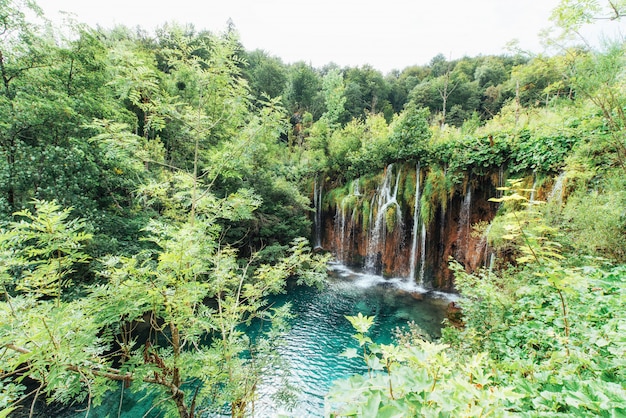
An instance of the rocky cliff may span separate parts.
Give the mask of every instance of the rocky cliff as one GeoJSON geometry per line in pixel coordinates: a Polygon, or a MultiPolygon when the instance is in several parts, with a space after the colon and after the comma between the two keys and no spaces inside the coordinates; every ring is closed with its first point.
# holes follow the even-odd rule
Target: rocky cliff
{"type": "Polygon", "coordinates": [[[362,268],[373,273],[391,277],[404,277],[413,279],[422,286],[451,291],[455,287],[452,274],[448,267],[449,259],[453,258],[465,266],[468,271],[472,271],[488,262],[488,247],[484,228],[495,216],[499,204],[488,201],[499,193],[496,189],[497,183],[502,181],[502,174],[490,177],[468,178],[449,188],[432,203],[432,188],[425,182],[430,169],[418,166],[414,167],[406,165],[388,166],[380,175],[365,179],[358,179],[340,186],[331,184],[325,187],[318,181],[315,185],[315,242],[322,248],[333,253],[338,261],[350,266],[362,268]]]}

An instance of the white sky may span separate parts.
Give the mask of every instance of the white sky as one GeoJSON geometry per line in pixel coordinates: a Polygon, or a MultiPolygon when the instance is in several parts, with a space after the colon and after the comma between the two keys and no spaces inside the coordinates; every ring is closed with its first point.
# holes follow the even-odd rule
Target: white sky
{"type": "Polygon", "coordinates": [[[193,23],[197,29],[207,29],[213,32],[223,31],[229,18],[233,20],[246,50],[261,49],[281,58],[285,63],[304,61],[318,67],[333,62],[341,66],[358,66],[369,64],[385,73],[412,65],[428,63],[439,52],[452,59],[466,55],[471,56],[506,53],[505,46],[511,40],[518,39],[520,48],[541,53],[539,32],[549,26],[549,14],[560,0],[288,0],[74,0],[37,0],[48,18],[57,19],[59,10],[73,13],[78,21],[94,26],[99,25],[108,28],[118,24],[150,30],[166,22],[193,23]]]}

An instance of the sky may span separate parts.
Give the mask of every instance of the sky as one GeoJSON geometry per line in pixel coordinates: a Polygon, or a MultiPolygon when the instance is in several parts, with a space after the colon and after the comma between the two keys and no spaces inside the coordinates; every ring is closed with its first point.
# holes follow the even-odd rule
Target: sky
{"type": "Polygon", "coordinates": [[[520,48],[537,53],[542,52],[539,32],[550,26],[549,15],[560,0],[269,0],[98,0],[37,0],[48,18],[59,21],[59,10],[72,13],[75,19],[94,27],[98,25],[107,28],[122,24],[133,28],[139,26],[149,31],[167,22],[192,23],[198,30],[205,29],[218,33],[225,30],[229,19],[233,21],[246,50],[262,49],[288,63],[304,61],[316,67],[321,67],[332,62],[341,66],[362,66],[368,64],[385,73],[395,69],[401,70],[409,66],[427,64],[439,52],[449,59],[471,56],[507,53],[506,46],[511,40],[518,40],[520,48]]]}

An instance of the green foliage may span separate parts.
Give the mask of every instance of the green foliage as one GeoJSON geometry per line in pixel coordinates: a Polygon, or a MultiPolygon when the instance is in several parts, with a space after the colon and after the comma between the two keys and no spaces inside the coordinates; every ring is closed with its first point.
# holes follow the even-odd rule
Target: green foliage
{"type": "Polygon", "coordinates": [[[544,173],[558,172],[561,168],[564,160],[571,150],[579,141],[578,137],[560,133],[549,135],[534,134],[529,131],[526,130],[519,132],[518,137],[513,146],[513,164],[514,170],[519,172],[538,171],[544,173]]]}
{"type": "Polygon", "coordinates": [[[368,65],[363,65],[365,66],[349,68],[344,72],[345,92],[345,108],[352,119],[363,119],[371,114],[375,114],[385,111],[387,103],[388,85],[380,72],[368,65]]]}
{"type": "Polygon", "coordinates": [[[371,210],[370,203],[367,199],[363,199],[362,202],[362,226],[363,232],[367,232],[370,226],[369,224],[370,214],[371,210]]]}
{"type": "Polygon", "coordinates": [[[557,242],[552,239],[556,231],[545,224],[537,210],[539,202],[529,200],[524,194],[528,192],[519,181],[510,181],[511,187],[502,188],[512,193],[493,200],[503,202],[504,210],[501,216],[503,239],[513,243],[512,248],[520,250],[515,262],[526,265],[524,269],[503,271],[500,275],[488,272],[469,275],[458,267],[454,269],[458,288],[467,297],[463,301],[465,328],[459,331],[448,330],[448,341],[455,341],[470,351],[486,349],[498,368],[503,371],[502,381],[516,386],[525,397],[515,409],[521,412],[610,416],[624,410],[623,393],[623,377],[607,371],[619,368],[624,359],[619,358],[624,349],[620,338],[606,339],[597,336],[607,331],[600,317],[608,313],[610,323],[622,316],[619,299],[624,278],[620,274],[608,273],[618,280],[610,285],[609,297],[604,293],[607,283],[600,278],[606,273],[596,267],[574,268],[569,266],[557,242]],[[611,352],[600,358],[596,352],[606,345],[612,345],[611,352]],[[587,306],[604,306],[589,313],[587,306]],[[521,378],[525,383],[518,383],[521,378]]]}
{"type": "Polygon", "coordinates": [[[354,152],[347,154],[346,158],[347,168],[347,174],[352,178],[367,174],[376,172],[386,166],[389,162],[393,160],[389,137],[390,128],[384,118],[380,113],[375,115],[369,115],[364,122],[358,122],[362,127],[364,135],[361,138],[361,147],[354,152]]]}
{"type": "Polygon", "coordinates": [[[626,255],[624,251],[626,247],[626,234],[626,217],[623,210],[626,205],[626,200],[624,178],[620,176],[610,179],[606,188],[600,192],[596,190],[578,190],[569,196],[562,212],[562,221],[565,229],[568,233],[569,243],[574,248],[587,254],[602,254],[619,262],[626,260],[626,255]]]}
{"type": "Polygon", "coordinates": [[[571,97],[573,93],[572,87],[565,76],[567,73],[568,62],[569,60],[567,56],[560,56],[548,57],[540,55],[525,64],[516,66],[512,70],[511,78],[506,85],[506,89],[515,94],[517,100],[521,105],[528,106],[537,106],[542,104],[547,105],[550,101],[556,97],[571,97]]]}
{"type": "Polygon", "coordinates": [[[389,233],[393,232],[396,226],[398,216],[396,207],[397,206],[393,205],[386,209],[386,211],[384,215],[385,219],[386,226],[389,233]]]}
{"type": "Polygon", "coordinates": [[[480,414],[499,414],[521,396],[510,387],[500,386],[495,383],[496,377],[486,366],[485,355],[458,358],[452,357],[448,345],[430,343],[417,338],[404,345],[375,345],[367,335],[374,321],[374,317],[365,317],[360,314],[356,317],[347,317],[357,332],[354,337],[362,348],[363,355],[359,355],[356,349],[347,349],[344,355],[350,357],[361,357],[368,367],[369,373],[336,382],[326,399],[330,416],[374,416],[378,417],[421,416],[476,416],[480,414]]]}
{"type": "Polygon", "coordinates": [[[320,75],[310,65],[300,62],[295,64],[289,69],[288,76],[287,90],[285,96],[288,108],[295,114],[303,114],[305,111],[311,113],[315,119],[319,118],[323,112],[323,97],[321,93],[322,81],[320,75]]]}
{"type": "Polygon", "coordinates": [[[259,98],[265,95],[274,98],[281,96],[284,92],[287,84],[287,69],[279,58],[271,57],[265,52],[258,49],[247,54],[247,59],[248,65],[244,70],[244,76],[249,80],[250,86],[253,96],[259,98]]]}
{"type": "Polygon", "coordinates": [[[330,126],[337,126],[344,118],[346,97],[344,96],[345,88],[343,81],[343,76],[338,70],[332,70],[324,76],[322,85],[325,97],[326,112],[321,116],[327,120],[330,126]]]}
{"type": "Polygon", "coordinates": [[[348,316],[346,317],[353,327],[358,333],[362,335],[367,334],[374,322],[374,317],[363,316],[362,313],[359,312],[357,316],[348,316]]]}
{"type": "Polygon", "coordinates": [[[553,10],[551,19],[557,26],[562,31],[557,39],[568,39],[574,35],[578,35],[582,27],[595,21],[608,19],[617,20],[626,15],[626,3],[622,0],[601,1],[597,0],[561,0],[557,7],[553,10]]]}
{"type": "Polygon", "coordinates": [[[424,108],[419,108],[415,103],[411,102],[406,105],[405,109],[391,127],[392,132],[389,138],[391,149],[391,156],[396,161],[404,161],[408,160],[417,161],[421,161],[428,158],[427,151],[431,134],[428,124],[429,111],[424,108]]]}
{"type": "Polygon", "coordinates": [[[424,184],[422,194],[420,201],[420,211],[421,221],[426,225],[430,225],[434,218],[437,208],[441,208],[441,210],[445,212],[450,194],[451,188],[446,177],[444,170],[438,167],[431,167],[427,173],[424,184]]]}
{"type": "Polygon", "coordinates": [[[509,158],[510,150],[510,144],[502,138],[495,137],[491,139],[483,136],[463,136],[447,142],[442,142],[437,148],[436,153],[444,158],[441,158],[448,163],[448,168],[451,172],[462,173],[472,173],[480,176],[484,176],[503,164],[509,158]]]}
{"type": "MultiPolygon", "coordinates": [[[[0,210],[3,228],[0,237],[1,316],[0,416],[7,415],[26,389],[21,384],[25,375],[43,384],[34,393],[64,402],[85,400],[91,407],[117,382],[160,394],[167,415],[189,413],[195,401],[217,412],[229,403],[234,416],[243,414],[263,369],[277,361],[275,353],[286,312],[267,309],[265,295],[283,290],[285,277],[294,275],[310,284],[318,283],[324,260],[312,258],[297,236],[309,235],[308,199],[298,186],[316,175],[342,187],[325,194],[324,205],[353,211],[367,230],[370,200],[382,169],[390,163],[422,164],[425,174],[420,214],[427,224],[459,184],[470,176],[486,178],[501,170],[518,175],[567,173],[568,185],[562,199],[552,199],[544,212],[519,182],[510,185],[488,239],[499,256],[497,266],[513,263],[516,269],[468,274],[456,267],[457,286],[464,296],[465,329],[445,331],[456,351],[407,337],[397,346],[373,346],[363,317],[355,322],[370,376],[356,378],[342,389],[351,395],[336,406],[348,414],[375,415],[619,415],[624,413],[623,268],[582,264],[595,262],[579,253],[624,261],[625,241],[624,44],[618,41],[597,52],[574,48],[550,57],[478,57],[449,61],[441,54],[426,65],[383,76],[371,67],[318,70],[301,62],[288,66],[262,52],[244,53],[233,29],[221,35],[195,31],[192,26],[166,25],[157,30],[155,39],[119,27],[107,32],[73,24],[62,31],[42,27],[40,10],[30,1],[0,0],[0,210]],[[251,350],[244,328],[256,317],[274,321],[274,329],[251,350]],[[147,344],[129,330],[138,325],[153,332],[147,344]],[[87,287],[91,264],[102,274],[100,284],[87,287]],[[363,196],[354,195],[350,180],[360,178],[363,196]],[[112,253],[112,257],[90,263],[93,256],[112,253]]],[[[618,19],[624,15],[624,1],[562,1],[552,18],[567,36],[598,18],[618,19]]],[[[414,181],[405,174],[398,203],[413,205],[414,181]]],[[[398,225],[394,206],[384,215],[390,232],[398,225]]]]}
{"type": "MultiPolygon", "coordinates": [[[[156,392],[166,413],[188,416],[196,404],[220,412],[228,404],[236,417],[244,414],[262,370],[277,362],[276,350],[286,310],[271,311],[263,300],[269,294],[283,291],[287,276],[309,285],[319,285],[325,269],[325,258],[312,257],[304,241],[295,238],[309,233],[308,200],[297,187],[300,175],[282,138],[287,134],[286,111],[276,98],[252,98],[240,70],[245,64],[239,57],[239,44],[234,33],[217,36],[176,25],[158,28],[156,42],[122,29],[98,33],[80,28],[62,41],[37,31],[11,3],[7,30],[2,33],[0,116],[1,187],[0,209],[5,219],[35,198],[57,199],[60,204],[36,201],[36,212],[18,211],[25,221],[9,223],[2,232],[2,314],[11,318],[0,326],[2,353],[2,414],[26,389],[15,384],[27,377],[41,384],[36,393],[62,402],[85,401],[88,409],[120,380],[132,389],[156,392]],[[86,286],[88,223],[95,225],[89,253],[115,253],[95,262],[101,277],[98,285],[86,286]],[[252,347],[243,331],[257,317],[276,324],[264,340],[252,347]],[[61,206],[74,205],[75,221],[61,206]],[[71,281],[74,285],[72,295],[60,292],[71,281]],[[148,338],[132,331],[138,326],[148,331],[148,338]],[[269,245],[263,255],[255,250],[269,245]],[[3,36],[20,32],[18,37],[3,36]]],[[[302,102],[310,101],[311,74],[303,71],[299,79],[302,102]]],[[[275,82],[266,79],[272,68],[256,72],[258,90],[275,82]]]]}
{"type": "MultiPolygon", "coordinates": [[[[626,100],[624,93],[626,86],[626,79],[623,72],[623,68],[626,61],[626,48],[623,42],[613,42],[607,46],[606,50],[599,54],[585,54],[577,57],[573,64],[573,73],[572,82],[579,93],[589,99],[601,112],[611,139],[609,153],[624,170],[626,166],[626,143],[624,139],[624,133],[626,129],[626,115],[624,111],[626,100]]],[[[626,9],[626,5],[616,6],[626,9]]]]}
{"type": "Polygon", "coordinates": [[[625,316],[624,295],[626,272],[623,266],[579,264],[599,261],[592,258],[581,259],[562,252],[556,230],[547,225],[541,203],[527,197],[532,190],[524,188],[523,180],[510,180],[503,197],[492,199],[503,204],[497,222],[491,229],[490,241],[498,234],[514,253],[517,266],[497,271],[481,270],[469,275],[463,266],[454,263],[450,266],[455,275],[455,284],[462,297],[458,304],[462,309],[463,326],[444,328],[443,341],[434,344],[422,341],[418,332],[399,336],[399,342],[388,346],[373,344],[367,335],[373,325],[373,318],[363,317],[348,318],[358,332],[355,336],[361,350],[350,348],[343,355],[362,358],[368,367],[368,373],[337,382],[327,397],[327,410],[334,416],[477,416],[487,413],[500,416],[620,416],[626,411],[625,366],[626,341],[623,337],[625,316]]]}
{"type": "Polygon", "coordinates": [[[0,236],[0,247],[4,253],[2,257],[5,261],[0,274],[5,291],[8,284],[18,291],[27,293],[36,298],[54,297],[59,304],[62,294],[62,288],[67,287],[71,284],[71,278],[77,265],[89,261],[88,255],[82,251],[82,246],[93,236],[84,230],[88,227],[82,219],[69,219],[71,208],[62,210],[60,206],[54,202],[34,201],[34,211],[24,210],[14,214],[25,219],[10,223],[7,230],[3,230],[0,236]]]}
{"type": "MultiPolygon", "coordinates": [[[[34,290],[17,287],[15,296],[5,291],[5,301],[0,303],[3,317],[7,319],[0,328],[0,342],[4,348],[2,376],[15,376],[18,383],[26,376],[40,383],[40,389],[50,399],[65,403],[76,400],[97,404],[116,381],[132,382],[131,390],[170,394],[162,406],[170,414],[189,416],[196,404],[219,412],[229,404],[235,416],[242,416],[254,394],[254,388],[262,370],[275,360],[275,344],[282,328],[282,318],[288,313],[283,310],[268,311],[265,300],[266,295],[284,291],[286,279],[294,275],[300,284],[320,286],[324,279],[326,258],[312,257],[305,240],[295,240],[288,254],[273,264],[240,265],[232,248],[219,246],[214,216],[239,217],[242,197],[219,204],[213,217],[205,216],[179,226],[153,223],[150,227],[150,237],[159,250],[151,254],[141,254],[131,257],[111,257],[104,261],[105,269],[101,273],[106,282],[87,289],[84,297],[68,302],[57,297],[56,304],[40,298],[41,285],[34,290]],[[252,346],[243,330],[255,317],[276,323],[265,340],[261,339],[251,359],[244,355],[252,346]],[[135,325],[146,322],[143,336],[132,331],[135,325]]],[[[66,221],[68,211],[59,211],[57,205],[40,202],[37,214],[23,213],[32,222],[23,222],[19,230],[28,236],[21,242],[13,242],[14,234],[3,234],[2,257],[13,259],[23,254],[38,260],[33,276],[46,264],[59,268],[53,277],[61,283],[68,279],[68,266],[85,259],[80,243],[89,237],[81,232],[81,221],[66,221]]],[[[2,270],[3,283],[18,279],[10,267],[2,270]]],[[[14,400],[14,385],[2,385],[4,395],[14,400]]]]}
{"type": "Polygon", "coordinates": [[[329,164],[334,171],[341,172],[349,168],[350,157],[359,153],[363,143],[363,141],[367,141],[366,126],[361,122],[354,120],[347,124],[340,130],[335,130],[330,137],[328,143],[329,164]]]}
{"type": "Polygon", "coordinates": [[[508,179],[509,186],[497,188],[508,193],[500,198],[489,198],[490,201],[502,203],[501,214],[498,220],[503,226],[504,233],[501,238],[512,243],[513,247],[518,249],[519,253],[515,258],[518,263],[534,262],[543,266],[557,262],[563,258],[560,253],[560,244],[552,239],[557,232],[555,228],[549,226],[541,219],[541,212],[537,210],[537,206],[546,202],[533,200],[525,196],[535,190],[523,188],[523,179],[508,179]]]}
{"type": "Polygon", "coordinates": [[[445,339],[463,351],[486,350],[494,368],[500,369],[499,382],[515,386],[522,397],[511,410],[523,415],[618,416],[624,412],[624,375],[620,370],[623,366],[624,340],[616,334],[621,326],[617,324],[623,320],[623,294],[625,276],[622,268],[601,269],[589,267],[583,269],[567,269],[556,272],[561,277],[555,282],[552,273],[531,268],[519,271],[504,272],[497,276],[493,273],[483,273],[479,275],[468,275],[460,269],[456,270],[457,284],[465,296],[462,303],[465,325],[464,329],[447,329],[445,339]],[[560,331],[563,327],[563,318],[559,313],[562,307],[560,297],[553,291],[554,286],[569,282],[566,293],[569,303],[570,334],[566,336],[560,331]]]}

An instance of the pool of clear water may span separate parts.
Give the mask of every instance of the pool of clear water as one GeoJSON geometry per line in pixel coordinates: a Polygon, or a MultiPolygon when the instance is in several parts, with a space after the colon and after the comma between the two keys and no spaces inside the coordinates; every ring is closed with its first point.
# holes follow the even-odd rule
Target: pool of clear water
{"type": "MultiPolygon", "coordinates": [[[[407,321],[413,321],[424,331],[434,338],[439,337],[447,306],[455,295],[429,291],[401,278],[390,279],[351,270],[339,264],[330,264],[328,285],[322,290],[293,285],[286,294],[275,297],[271,302],[278,306],[290,301],[294,317],[291,322],[291,327],[280,350],[280,355],[289,366],[290,374],[287,378],[289,383],[297,388],[295,406],[290,409],[278,405],[274,398],[280,384],[281,376],[270,373],[257,389],[259,397],[254,406],[254,416],[263,418],[280,416],[299,417],[324,417],[324,397],[335,380],[366,372],[366,365],[357,358],[349,359],[340,355],[348,348],[359,346],[352,336],[355,332],[345,316],[361,314],[377,317],[368,335],[377,343],[391,343],[395,328],[408,328],[407,321]]],[[[160,416],[155,409],[148,413],[153,403],[125,391],[120,415],[128,418],[160,416]]],[[[91,411],[89,418],[117,416],[120,398],[119,393],[110,396],[101,407],[91,411]]],[[[83,413],[72,417],[82,417],[83,413]]]]}
{"type": "Polygon", "coordinates": [[[404,279],[388,279],[370,274],[353,271],[339,264],[331,264],[329,283],[323,291],[299,287],[280,297],[285,302],[290,301],[295,315],[291,330],[286,337],[286,343],[281,350],[281,354],[291,367],[291,382],[300,388],[297,405],[291,411],[279,408],[272,401],[271,395],[276,391],[275,379],[270,376],[258,389],[260,397],[255,406],[255,416],[268,417],[283,415],[298,417],[315,417],[324,416],[324,397],[335,380],[346,378],[354,374],[367,373],[367,366],[358,358],[349,359],[340,355],[349,347],[357,348],[358,344],[352,336],[355,332],[345,317],[360,314],[376,317],[369,335],[375,343],[391,343],[395,328],[407,328],[408,321],[413,321],[424,331],[434,338],[439,337],[447,306],[456,296],[438,292],[430,292],[404,279]]]}

